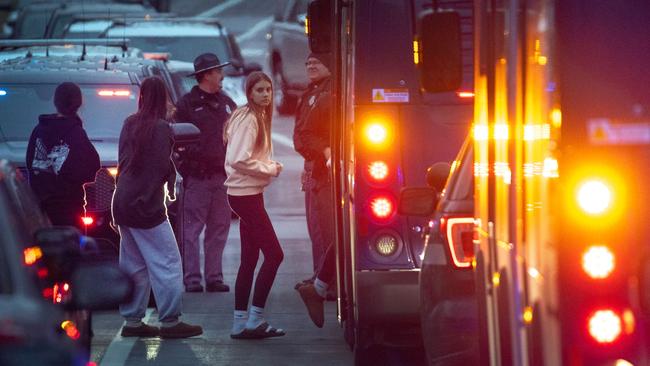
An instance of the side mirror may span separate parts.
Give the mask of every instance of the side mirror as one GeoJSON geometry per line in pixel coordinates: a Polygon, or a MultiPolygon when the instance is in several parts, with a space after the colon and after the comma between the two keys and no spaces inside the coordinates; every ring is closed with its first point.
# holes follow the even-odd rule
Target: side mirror
{"type": "Polygon", "coordinates": [[[317,53],[331,53],[332,17],[331,0],[314,0],[309,4],[308,9],[307,19],[306,19],[309,44],[311,51],[317,53]]]}
{"type": "Polygon", "coordinates": [[[200,131],[197,126],[191,123],[183,122],[177,123],[171,123],[172,134],[174,139],[174,151],[179,152],[183,152],[188,146],[199,143],[200,138],[200,131]]]}
{"type": "Polygon", "coordinates": [[[462,80],[461,36],[460,19],[458,12],[428,12],[420,18],[419,26],[420,32],[422,61],[421,66],[421,84],[425,90],[432,93],[453,91],[460,88],[462,80]]]}
{"type": "Polygon", "coordinates": [[[79,266],[73,274],[70,282],[72,298],[70,302],[66,304],[67,308],[74,309],[97,310],[112,310],[118,305],[129,300],[132,294],[134,285],[131,279],[116,264],[102,263],[90,263],[79,266]]]}
{"type": "Polygon", "coordinates": [[[407,216],[422,216],[427,217],[432,215],[435,211],[436,206],[438,202],[438,194],[435,189],[427,187],[418,187],[416,188],[404,188],[400,193],[398,208],[398,213],[407,216]]]}
{"type": "Polygon", "coordinates": [[[451,167],[449,163],[443,162],[438,162],[429,167],[426,174],[426,179],[428,186],[433,188],[440,193],[443,190],[450,173],[451,167]]]}
{"type": "Polygon", "coordinates": [[[258,71],[262,71],[262,67],[259,63],[253,62],[249,63],[244,64],[243,71],[245,75],[247,75],[253,72],[258,71]]]}

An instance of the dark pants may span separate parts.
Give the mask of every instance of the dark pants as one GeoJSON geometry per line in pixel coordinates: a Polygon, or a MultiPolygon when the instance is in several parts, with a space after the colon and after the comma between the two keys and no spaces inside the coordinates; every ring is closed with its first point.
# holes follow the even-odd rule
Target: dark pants
{"type": "Polygon", "coordinates": [[[303,188],[305,192],[305,198],[306,214],[308,230],[312,245],[313,267],[314,273],[318,273],[321,268],[327,250],[332,244],[334,240],[334,233],[333,214],[334,204],[331,191],[331,184],[326,177],[316,179],[312,177],[311,165],[310,162],[306,162],[303,183],[303,188]]]}
{"type": "Polygon", "coordinates": [[[262,193],[250,196],[234,196],[228,195],[228,201],[232,210],[240,217],[241,262],[235,285],[235,310],[247,310],[248,302],[253,281],[255,268],[261,251],[265,257],[256,279],[252,305],[263,308],[275,278],[278,268],[283,259],[284,255],[269,217],[265,209],[263,195],[262,193]]]}
{"type": "Polygon", "coordinates": [[[42,203],[42,207],[53,225],[60,226],[73,226],[81,230],[82,228],[81,219],[84,214],[83,205],[75,205],[55,203],[42,203]]]}

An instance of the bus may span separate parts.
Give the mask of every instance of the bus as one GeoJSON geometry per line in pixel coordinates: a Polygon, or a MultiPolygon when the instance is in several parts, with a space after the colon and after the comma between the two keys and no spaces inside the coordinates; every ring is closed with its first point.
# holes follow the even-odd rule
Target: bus
{"type": "Polygon", "coordinates": [[[307,27],[311,51],[333,54],[333,96],[331,131],[333,158],[332,174],[338,262],[339,319],[344,326],[346,339],[354,349],[356,365],[371,364],[384,346],[420,347],[418,277],[423,251],[423,218],[400,215],[395,208],[401,188],[425,186],[425,170],[432,163],[453,160],[470,128],[473,99],[473,46],[472,29],[473,9],[471,1],[427,0],[378,1],[374,0],[315,0],[309,4],[307,27]]]}
{"type": "Polygon", "coordinates": [[[475,4],[474,127],[475,276],[479,326],[479,354],[483,365],[650,365],[650,243],[647,232],[650,222],[650,75],[646,66],[650,61],[650,2],[643,0],[614,1],[600,0],[477,0],[475,4]]]}

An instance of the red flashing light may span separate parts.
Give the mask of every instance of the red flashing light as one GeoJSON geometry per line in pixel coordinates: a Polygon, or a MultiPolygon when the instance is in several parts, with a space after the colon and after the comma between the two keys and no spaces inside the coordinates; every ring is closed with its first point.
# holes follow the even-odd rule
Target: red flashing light
{"type": "Polygon", "coordinates": [[[440,230],[443,237],[445,237],[449,248],[454,266],[458,268],[470,268],[474,259],[474,217],[443,217],[440,221],[440,230]]]}
{"type": "Polygon", "coordinates": [[[100,96],[107,97],[114,97],[112,96],[119,97],[127,97],[131,95],[131,92],[128,90],[98,90],[97,94],[100,96]]]}
{"type": "Polygon", "coordinates": [[[89,226],[93,224],[94,222],[94,218],[90,216],[84,216],[82,217],[81,218],[82,222],[84,226],[89,226]]]}
{"type": "Polygon", "coordinates": [[[610,344],[616,341],[620,336],[622,332],[622,321],[620,315],[611,309],[601,309],[592,313],[588,319],[587,324],[589,335],[597,342],[601,344],[610,344]]]}
{"type": "Polygon", "coordinates": [[[388,176],[389,172],[389,167],[385,162],[381,161],[374,161],[368,165],[368,173],[371,179],[377,182],[381,182],[385,180],[388,176]]]}
{"type": "Polygon", "coordinates": [[[395,210],[395,206],[394,202],[390,197],[386,196],[378,196],[373,198],[370,202],[370,206],[371,212],[376,219],[382,220],[386,220],[394,214],[395,210]]]}

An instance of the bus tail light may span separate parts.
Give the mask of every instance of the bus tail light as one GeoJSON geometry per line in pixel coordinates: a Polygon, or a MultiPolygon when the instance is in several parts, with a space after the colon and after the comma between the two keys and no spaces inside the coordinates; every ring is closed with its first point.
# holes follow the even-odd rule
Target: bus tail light
{"type": "Polygon", "coordinates": [[[385,220],[391,217],[395,212],[396,207],[393,200],[389,196],[383,195],[379,195],[381,196],[376,196],[370,200],[370,205],[369,203],[370,210],[374,218],[380,220],[385,220]]]}
{"type": "Polygon", "coordinates": [[[474,256],[474,217],[443,217],[440,221],[440,227],[441,235],[446,239],[450,252],[454,266],[458,268],[467,268],[471,267],[474,256]]]}
{"type": "Polygon", "coordinates": [[[372,181],[377,182],[382,182],[388,177],[389,173],[389,168],[387,164],[383,161],[374,161],[368,165],[368,173],[372,181]]]}
{"type": "Polygon", "coordinates": [[[620,336],[622,332],[622,321],[620,316],[611,309],[601,309],[592,313],[587,322],[589,335],[597,342],[601,344],[610,344],[616,341],[620,336]]]}
{"type": "Polygon", "coordinates": [[[582,267],[585,273],[590,277],[594,279],[603,279],[609,277],[615,268],[615,256],[611,250],[608,247],[599,245],[595,245],[590,247],[582,254],[582,267]]]}
{"type": "Polygon", "coordinates": [[[579,187],[577,193],[577,200],[580,208],[586,213],[592,215],[599,215],[605,212],[610,207],[612,198],[612,193],[610,187],[600,180],[593,179],[583,182],[579,187]]]}
{"type": "Polygon", "coordinates": [[[381,255],[387,257],[392,256],[397,250],[399,245],[398,240],[396,237],[390,234],[383,234],[378,237],[375,241],[375,250],[381,255]]]}

